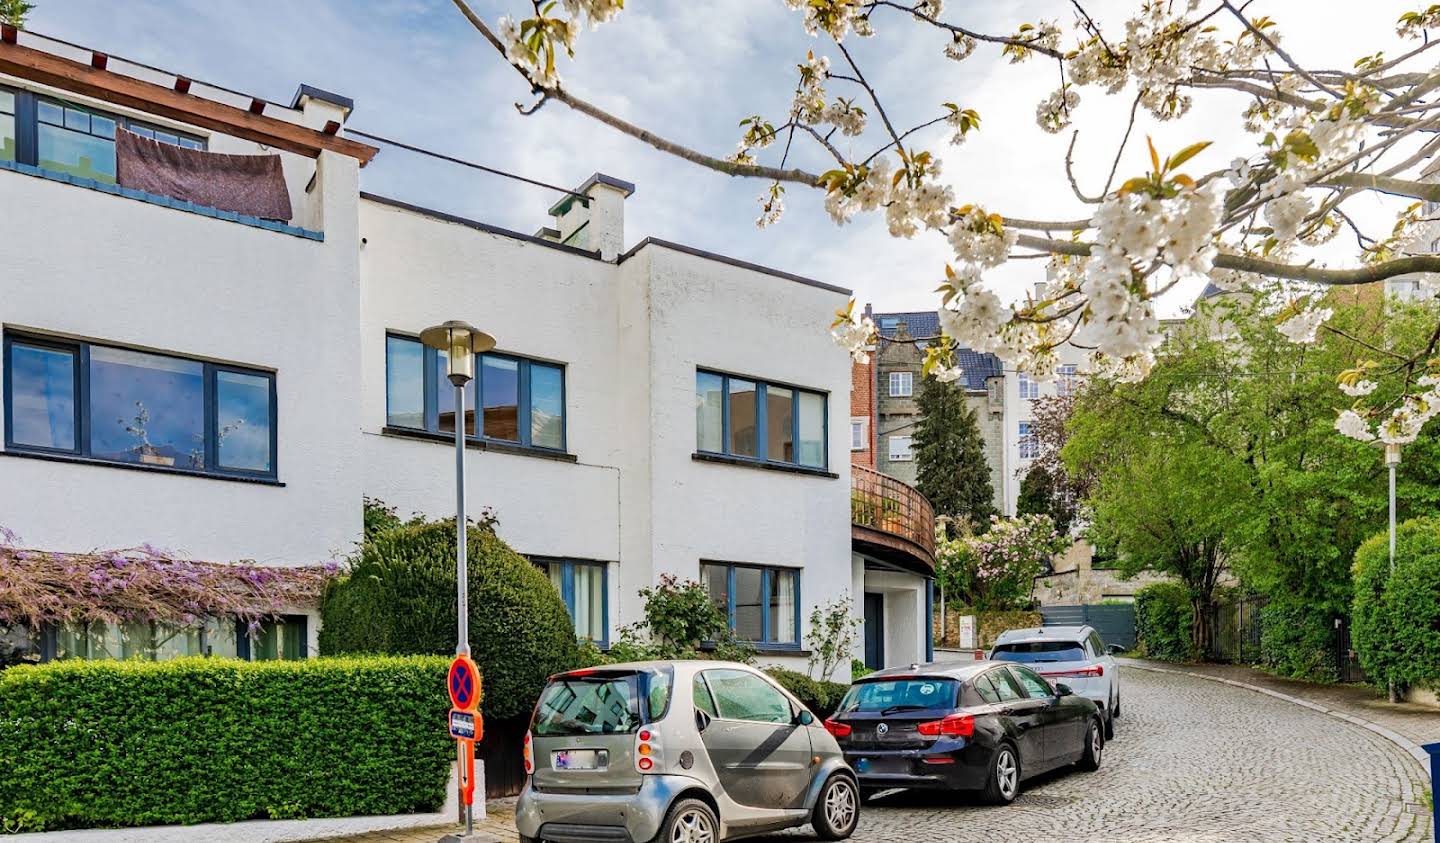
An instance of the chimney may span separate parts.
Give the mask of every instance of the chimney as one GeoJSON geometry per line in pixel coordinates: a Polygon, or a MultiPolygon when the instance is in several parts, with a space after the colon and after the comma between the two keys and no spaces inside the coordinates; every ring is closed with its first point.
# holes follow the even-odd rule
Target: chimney
{"type": "Polygon", "coordinates": [[[557,242],[591,251],[598,251],[603,259],[613,261],[624,251],[624,200],[635,192],[635,185],[597,172],[584,182],[575,192],[589,197],[585,202],[572,195],[567,196],[550,208],[549,213],[554,217],[557,242]]]}
{"type": "Polygon", "coordinates": [[[1033,296],[1035,301],[1042,301],[1048,298],[1050,284],[1049,280],[1045,280],[1035,282],[1033,288],[1033,296]]]}
{"type": "Polygon", "coordinates": [[[353,99],[301,83],[292,99],[291,108],[300,111],[302,115],[301,124],[318,131],[334,134],[343,126],[354,108],[353,99]]]}

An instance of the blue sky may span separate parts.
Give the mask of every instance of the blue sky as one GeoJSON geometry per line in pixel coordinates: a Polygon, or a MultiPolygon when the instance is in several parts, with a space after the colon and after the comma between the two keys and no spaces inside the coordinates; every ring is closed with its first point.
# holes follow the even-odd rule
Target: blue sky
{"type": "MultiPolygon", "coordinates": [[[[527,87],[445,0],[250,0],[244,3],[201,0],[39,0],[28,28],[287,104],[301,81],[350,96],[358,105],[349,125],[561,185],[575,185],[597,170],[638,184],[627,206],[627,242],[654,235],[849,287],[880,310],[931,309],[948,249],[936,234],[895,241],[875,214],[838,229],[821,210],[819,195],[791,186],[783,223],[760,232],[753,224],[763,184],[718,175],[664,155],[555,104],[522,118],[511,103],[530,100],[527,87]]],[[[741,117],[758,112],[781,122],[794,84],[794,66],[812,48],[841,59],[831,44],[805,36],[798,16],[777,0],[632,0],[617,21],[581,36],[577,61],[561,70],[571,90],[665,136],[721,156],[733,150],[741,117]]],[[[982,47],[963,64],[941,58],[944,38],[895,14],[876,17],[877,38],[848,42],[898,124],[911,125],[937,115],[944,100],[980,109],[985,124],[977,138],[953,149],[938,126],[927,145],[941,154],[958,199],[1017,216],[1071,218],[1089,213],[1069,192],[1062,163],[1070,135],[1046,136],[1034,124],[1035,105],[1059,84],[1054,63],[1004,64],[995,48],[982,47]]],[[[544,223],[555,194],[387,148],[361,176],[365,190],[530,233],[544,223]]],[[[1395,0],[1367,1],[1365,17],[1340,27],[1309,0],[1258,0],[1249,11],[1278,18],[1290,48],[1300,60],[1347,68],[1357,56],[1394,46],[1393,21],[1406,4],[1395,0]]],[[[1239,128],[1239,95],[1203,96],[1191,118],[1178,125],[1139,125],[1164,150],[1202,139],[1217,142],[1194,165],[1207,170],[1255,148],[1239,128]]],[[[1130,94],[1107,98],[1099,90],[1083,89],[1075,167],[1087,192],[1098,192],[1128,114],[1130,94]]],[[[1023,21],[1057,17],[1068,29],[1073,7],[1062,0],[952,2],[946,15],[984,32],[1010,32],[1023,21]]],[[[992,275],[993,286],[1012,299],[1043,274],[1043,261],[1017,261],[992,275]]],[[[1100,0],[1086,6],[1106,26],[1118,28],[1138,0],[1100,0]]],[[[524,0],[473,0],[472,6],[489,21],[530,7],[524,0]]],[[[1144,170],[1144,145],[1133,141],[1120,175],[1144,170]]],[[[827,163],[807,148],[795,162],[817,172],[827,163]]],[[[1172,313],[1194,294],[1188,287],[1166,304],[1172,313]]],[[[1375,232],[1389,231],[1376,206],[1375,232]]],[[[832,80],[830,94],[855,94],[832,80]]]]}

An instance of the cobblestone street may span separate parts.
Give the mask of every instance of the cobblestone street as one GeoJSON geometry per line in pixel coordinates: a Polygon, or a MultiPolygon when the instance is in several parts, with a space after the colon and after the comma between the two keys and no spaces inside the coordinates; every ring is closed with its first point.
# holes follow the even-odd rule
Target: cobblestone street
{"type": "MultiPolygon", "coordinates": [[[[855,840],[864,843],[951,841],[1103,841],[1107,843],[1231,843],[1387,841],[1421,843],[1431,840],[1429,818],[1409,806],[1422,804],[1429,783],[1419,766],[1399,748],[1372,732],[1281,700],[1202,679],[1124,669],[1122,719],[1097,773],[1066,772],[1031,781],[1013,806],[995,809],[954,795],[892,792],[867,804],[855,840]]],[[[356,840],[436,841],[439,831],[360,838],[356,840]]],[[[814,837],[808,828],[756,840],[782,843],[814,837]]],[[[505,806],[499,804],[487,829],[499,830],[505,806]]]]}

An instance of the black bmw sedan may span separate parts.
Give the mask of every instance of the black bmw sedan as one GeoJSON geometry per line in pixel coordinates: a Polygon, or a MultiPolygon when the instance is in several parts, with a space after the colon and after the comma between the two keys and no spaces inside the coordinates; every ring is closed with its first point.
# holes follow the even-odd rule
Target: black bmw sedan
{"type": "Polygon", "coordinates": [[[891,669],[871,674],[854,683],[825,727],[835,736],[867,795],[889,788],[920,788],[982,791],[986,800],[1000,805],[1015,799],[1023,779],[1066,765],[1076,764],[1085,771],[1099,768],[1104,742],[1101,716],[1093,701],[1073,694],[1065,684],[1053,685],[1029,668],[1013,663],[982,661],[891,669]]]}

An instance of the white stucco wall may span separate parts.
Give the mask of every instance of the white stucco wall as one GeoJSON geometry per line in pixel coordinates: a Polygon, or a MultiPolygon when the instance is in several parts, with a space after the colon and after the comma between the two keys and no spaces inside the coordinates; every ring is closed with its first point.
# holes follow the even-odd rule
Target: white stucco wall
{"type": "Polygon", "coordinates": [[[64,552],[152,544],[211,561],[251,558],[264,563],[313,563],[349,549],[360,533],[359,466],[353,458],[360,383],[351,376],[360,331],[355,214],[358,166],[353,159],[327,154],[313,198],[325,203],[326,232],[323,243],[179,211],[12,172],[0,172],[0,212],[9,246],[0,280],[0,322],[7,326],[276,370],[278,398],[278,486],[10,457],[0,460],[0,521],[20,534],[26,544],[64,552]]]}
{"type": "MultiPolygon", "coordinates": [[[[1003,511],[1006,516],[1014,516],[1016,512],[1021,482],[1032,460],[1020,458],[1019,441],[1019,423],[1033,420],[1033,408],[1037,400],[1056,396],[1059,378],[1039,384],[1039,399],[1021,398],[1019,390],[1019,374],[1012,368],[1007,367],[1004,376],[1004,408],[1003,412],[1004,462],[1002,476],[1004,484],[1003,511]]],[[[1086,371],[1087,353],[1067,344],[1057,347],[1056,354],[1062,365],[1076,365],[1080,376],[1086,371]]]]}

